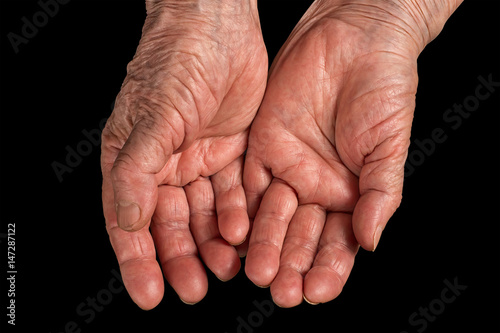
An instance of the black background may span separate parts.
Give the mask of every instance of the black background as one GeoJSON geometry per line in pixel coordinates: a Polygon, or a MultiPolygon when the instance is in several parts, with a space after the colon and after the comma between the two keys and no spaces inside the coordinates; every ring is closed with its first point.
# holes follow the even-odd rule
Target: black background
{"type": "MultiPolygon", "coordinates": [[[[205,299],[195,306],[184,305],[169,286],[160,305],[152,311],[141,311],[130,299],[125,291],[119,293],[88,323],[75,311],[80,303],[106,289],[118,266],[105,230],[100,198],[101,179],[98,147],[59,182],[51,166],[54,161],[64,163],[67,145],[74,148],[84,139],[82,130],[98,129],[100,120],[108,116],[140,37],[145,11],[143,1],[73,1],[63,6],[16,55],[7,38],[9,32],[20,34],[23,15],[30,19],[40,8],[36,1],[2,1],[0,38],[1,46],[1,164],[1,234],[7,233],[7,223],[16,224],[16,327],[7,325],[8,285],[2,276],[0,318],[3,332],[62,332],[67,322],[74,321],[83,332],[237,332],[237,317],[258,319],[253,301],[262,302],[269,299],[269,290],[256,287],[245,276],[242,269],[236,278],[224,284],[209,273],[209,290],[205,299]]],[[[500,2],[496,1],[466,1],[449,20],[440,36],[427,47],[419,58],[419,87],[411,140],[429,138],[434,128],[442,128],[448,137],[405,181],[403,203],[391,220],[375,253],[361,250],[350,278],[341,295],[335,301],[316,306],[306,304],[290,309],[277,309],[251,330],[259,332],[416,332],[417,327],[409,325],[409,316],[440,296],[446,279],[466,285],[467,289],[426,327],[425,332],[498,332],[500,307],[499,242],[499,88],[454,131],[442,118],[445,111],[474,93],[480,76],[499,81],[500,2]]],[[[259,4],[265,41],[272,59],[310,2],[260,0],[259,4]]],[[[1,237],[0,256],[2,275],[7,271],[7,239],[1,237]]],[[[413,143],[410,152],[418,148],[413,143]]]]}

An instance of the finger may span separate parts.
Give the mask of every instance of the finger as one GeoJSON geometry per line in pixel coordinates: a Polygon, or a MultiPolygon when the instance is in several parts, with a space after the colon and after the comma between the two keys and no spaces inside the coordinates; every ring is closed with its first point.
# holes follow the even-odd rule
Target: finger
{"type": "MultiPolygon", "coordinates": [[[[273,178],[271,172],[263,165],[261,160],[258,157],[259,152],[250,146],[245,157],[245,160],[243,172],[243,185],[245,193],[249,220],[249,226],[248,235],[251,235],[254,219],[263,196],[270,184],[273,178]]],[[[245,257],[248,251],[249,237],[241,245],[237,246],[237,250],[240,257],[245,257]]],[[[252,131],[249,138],[249,145],[252,145],[252,131]]]]}
{"type": "Polygon", "coordinates": [[[249,229],[249,221],[248,217],[245,193],[242,184],[243,155],[211,177],[212,184],[215,198],[219,231],[223,238],[232,245],[239,245],[246,239],[249,229]]]}
{"type": "Polygon", "coordinates": [[[353,266],[355,256],[359,247],[353,234],[350,214],[342,213],[328,213],[326,223],[319,242],[318,252],[314,261],[313,266],[304,278],[304,299],[309,303],[314,304],[327,302],[337,297],[345,284],[353,266]]]}
{"type": "MultiPolygon", "coordinates": [[[[406,158],[406,150],[403,149],[398,155],[392,154],[391,156],[381,159],[376,157],[377,151],[391,148],[386,147],[382,144],[370,156],[365,159],[365,164],[362,168],[359,178],[360,196],[353,213],[353,228],[357,240],[362,247],[367,250],[374,251],[378,244],[382,232],[390,218],[399,206],[402,198],[402,193],[404,174],[404,162],[406,158]]],[[[388,141],[387,145],[391,145],[388,141]]]]}
{"type": "Polygon", "coordinates": [[[246,257],[248,251],[248,247],[253,224],[253,219],[249,219],[249,228],[248,235],[242,244],[236,245],[235,247],[240,258],[242,258],[246,257]]]}
{"type": "MultiPolygon", "coordinates": [[[[116,210],[118,224],[122,229],[130,231],[139,230],[149,222],[156,206],[158,181],[160,172],[175,149],[181,144],[183,136],[183,124],[179,121],[176,127],[171,126],[162,116],[147,116],[151,118],[138,119],[133,126],[128,138],[121,148],[118,142],[111,142],[114,140],[108,138],[123,130],[115,122],[109,122],[103,134],[104,144],[115,144],[118,152],[110,173],[114,194],[114,203],[116,210]]],[[[123,103],[119,103],[114,112],[123,113],[120,109],[123,103]]]]}
{"type": "Polygon", "coordinates": [[[298,203],[296,194],[293,189],[286,184],[279,180],[275,179],[271,184],[264,195],[260,206],[255,218],[252,232],[250,238],[245,270],[248,278],[258,286],[269,286],[278,272],[281,251],[286,232],[290,221],[297,208],[298,203]]]}
{"type": "Polygon", "coordinates": [[[248,215],[251,219],[255,218],[258,209],[262,198],[264,194],[270,185],[273,178],[271,172],[264,165],[258,156],[260,152],[251,147],[256,144],[253,139],[256,135],[252,130],[249,139],[249,147],[245,159],[243,178],[243,184],[245,191],[248,210],[248,215]]]}
{"type": "Polygon", "coordinates": [[[145,310],[151,309],[158,305],[162,298],[164,293],[164,285],[161,270],[156,260],[155,249],[153,241],[147,228],[132,233],[124,231],[118,226],[114,206],[114,197],[110,175],[111,166],[106,163],[106,157],[112,157],[112,153],[111,149],[103,149],[101,159],[103,175],[102,197],[104,214],[106,223],[106,228],[109,235],[110,241],[115,253],[116,254],[124,284],[132,300],[140,307],[145,310]]]}
{"type": "Polygon", "coordinates": [[[212,272],[222,281],[227,281],[236,275],[240,268],[241,263],[236,250],[221,237],[218,228],[215,210],[214,194],[211,182],[208,178],[200,177],[185,187],[185,189],[190,209],[190,228],[199,250],[202,260],[212,272]]]}
{"type": "Polygon", "coordinates": [[[106,219],[106,228],[109,235],[110,241],[116,255],[119,265],[124,284],[132,300],[141,308],[145,310],[151,309],[158,305],[162,298],[164,293],[164,285],[161,270],[156,259],[154,244],[148,229],[145,228],[135,232],[127,232],[118,227],[116,220],[106,219]]]}
{"type": "Polygon", "coordinates": [[[311,267],[315,256],[317,252],[318,243],[325,224],[326,216],[325,210],[319,206],[314,204],[299,206],[291,221],[286,235],[281,254],[279,271],[271,286],[271,292],[274,302],[281,307],[292,307],[300,304],[303,299],[303,279],[305,275],[311,267]]]}
{"type": "Polygon", "coordinates": [[[151,229],[165,277],[169,283],[179,296],[182,301],[189,304],[193,304],[198,302],[205,296],[208,289],[208,282],[205,270],[202,263],[198,257],[197,249],[189,227],[189,208],[184,190],[178,187],[164,185],[159,187],[158,205],[154,214],[151,229]]]}

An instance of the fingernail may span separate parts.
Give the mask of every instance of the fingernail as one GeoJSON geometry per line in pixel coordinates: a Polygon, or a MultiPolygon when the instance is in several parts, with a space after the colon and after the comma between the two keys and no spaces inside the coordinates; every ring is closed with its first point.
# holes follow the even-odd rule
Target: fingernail
{"type": "Polygon", "coordinates": [[[230,280],[231,279],[223,279],[218,276],[214,274],[217,278],[218,279],[222,282],[226,282],[230,280]]]}
{"type": "Polygon", "coordinates": [[[303,295],[303,299],[309,304],[313,305],[317,305],[320,303],[314,303],[308,300],[305,295],[303,295]]]}
{"type": "Polygon", "coordinates": [[[255,285],[256,286],[260,288],[265,289],[270,287],[270,285],[259,285],[254,283],[255,285]]]}
{"type": "Polygon", "coordinates": [[[271,298],[273,303],[280,308],[284,308],[276,302],[273,297],[271,293],[271,298]]]}
{"type": "Polygon", "coordinates": [[[241,242],[233,244],[234,243],[230,243],[230,245],[234,246],[238,246],[244,243],[245,242],[247,237],[245,237],[241,242]]]}
{"type": "Polygon", "coordinates": [[[117,215],[118,225],[124,230],[133,230],[134,225],[139,221],[141,213],[139,206],[135,203],[131,202],[122,201],[117,204],[116,212],[117,210],[117,215]]]}
{"type": "Polygon", "coordinates": [[[374,247],[372,251],[372,252],[375,251],[380,240],[383,229],[383,228],[380,224],[376,229],[373,237],[374,247]]]}
{"type": "Polygon", "coordinates": [[[188,302],[179,297],[179,298],[184,304],[189,305],[194,305],[198,303],[200,301],[196,302],[188,302]]]}

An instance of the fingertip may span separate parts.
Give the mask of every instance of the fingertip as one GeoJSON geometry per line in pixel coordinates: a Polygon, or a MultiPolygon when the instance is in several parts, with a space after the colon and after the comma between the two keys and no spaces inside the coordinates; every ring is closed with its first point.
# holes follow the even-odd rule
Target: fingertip
{"type": "Polygon", "coordinates": [[[245,258],[247,254],[248,250],[249,242],[249,237],[248,237],[239,245],[235,245],[235,247],[239,257],[241,258],[245,258]]]}
{"type": "Polygon", "coordinates": [[[267,244],[260,244],[259,245],[255,245],[248,250],[245,267],[245,272],[248,278],[256,285],[260,287],[266,287],[270,285],[278,273],[279,265],[279,257],[272,255],[273,248],[270,252],[267,244]]]}
{"type": "Polygon", "coordinates": [[[303,297],[304,301],[306,301],[308,304],[313,305],[317,305],[320,303],[314,303],[307,299],[307,298],[304,293],[303,297]]]}
{"type": "Polygon", "coordinates": [[[353,223],[353,231],[357,241],[361,247],[368,251],[374,251],[378,245],[383,231],[387,223],[398,207],[401,200],[400,198],[376,191],[368,192],[361,196],[354,210],[352,219],[353,223]]]}
{"type": "Polygon", "coordinates": [[[273,300],[278,307],[287,308],[293,307],[302,303],[303,297],[303,276],[295,270],[288,267],[282,266],[279,271],[276,277],[272,283],[270,289],[273,300]]]}
{"type": "Polygon", "coordinates": [[[132,300],[143,310],[150,310],[156,307],[162,299],[164,294],[164,286],[162,272],[155,259],[150,261],[141,261],[140,264],[136,261],[131,261],[122,265],[120,269],[122,274],[123,282],[132,300]]]}
{"type": "Polygon", "coordinates": [[[203,260],[207,266],[216,276],[220,280],[224,282],[233,278],[239,271],[241,266],[241,262],[238,256],[236,249],[223,240],[219,238],[204,242],[199,249],[203,260]]]}
{"type": "Polygon", "coordinates": [[[186,301],[180,297],[179,298],[181,301],[182,302],[187,305],[194,305],[200,302],[201,300],[201,299],[198,301],[194,302],[190,302],[186,301]]]}
{"type": "Polygon", "coordinates": [[[372,251],[373,253],[376,249],[380,240],[382,232],[384,228],[384,226],[382,225],[378,225],[373,235],[373,247],[372,251]]]}
{"type": "Polygon", "coordinates": [[[116,209],[117,221],[118,225],[122,230],[131,232],[139,230],[146,224],[141,219],[141,210],[138,203],[121,200],[116,205],[116,209]]]}
{"type": "Polygon", "coordinates": [[[140,185],[134,186],[137,182],[129,179],[130,183],[126,186],[131,186],[134,190],[132,191],[123,189],[123,185],[121,182],[115,181],[114,188],[114,193],[116,221],[121,230],[131,232],[138,231],[145,227],[150,221],[155,209],[158,198],[158,187],[154,181],[143,182],[140,185]]]}
{"type": "Polygon", "coordinates": [[[246,210],[239,209],[239,210],[226,211],[222,214],[218,216],[219,226],[219,230],[222,237],[231,245],[236,246],[242,244],[246,239],[249,229],[249,225],[248,216],[246,210]]]}
{"type": "Polygon", "coordinates": [[[316,304],[328,302],[336,298],[341,292],[343,288],[343,283],[338,276],[338,275],[326,267],[322,266],[317,266],[312,268],[304,278],[304,289],[303,298],[310,304],[316,305],[316,304]]]}
{"type": "Polygon", "coordinates": [[[162,266],[166,278],[181,300],[187,304],[194,304],[200,301],[205,297],[208,290],[208,281],[204,267],[200,260],[196,256],[191,256],[178,257],[170,260],[162,266]]]}
{"type": "Polygon", "coordinates": [[[159,304],[163,298],[164,292],[164,286],[163,282],[155,281],[150,281],[144,284],[144,288],[146,291],[139,297],[132,297],[135,303],[143,310],[148,311],[154,308],[159,305],[159,304]]]}

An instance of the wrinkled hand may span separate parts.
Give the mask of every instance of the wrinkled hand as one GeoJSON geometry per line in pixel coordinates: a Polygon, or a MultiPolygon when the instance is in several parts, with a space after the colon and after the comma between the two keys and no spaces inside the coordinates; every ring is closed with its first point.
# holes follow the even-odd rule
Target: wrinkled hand
{"type": "Polygon", "coordinates": [[[259,286],[270,286],[273,299],[279,306],[288,307],[298,305],[304,297],[309,303],[322,303],[333,299],[340,293],[351,271],[359,245],[368,250],[374,250],[384,227],[400,203],[417,86],[417,57],[431,33],[416,34],[423,25],[413,24],[411,16],[389,15],[388,9],[373,5],[351,4],[347,1],[316,1],[305,14],[278,55],[272,66],[265,97],[251,129],[244,171],[244,182],[250,219],[254,219],[249,243],[245,269],[248,277],[259,286]]]}
{"type": "Polygon", "coordinates": [[[242,155],[246,149],[248,130],[263,96],[267,75],[267,55],[262,38],[255,1],[219,1],[147,1],[148,13],[140,43],[135,56],[127,67],[127,76],[117,97],[114,110],[103,131],[101,164],[103,175],[102,197],[107,230],[119,263],[124,283],[132,299],[143,309],[151,309],[161,301],[164,289],[162,272],[184,303],[196,303],[207,293],[207,277],[198,253],[211,271],[223,281],[232,278],[240,269],[240,259],[232,245],[244,242],[249,226],[245,196],[242,186],[242,155]],[[157,253],[162,271],[155,257],[157,253]]]}

